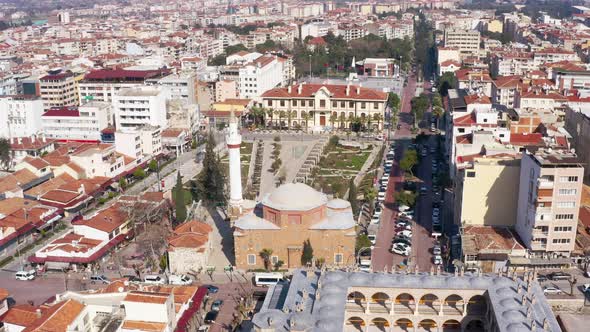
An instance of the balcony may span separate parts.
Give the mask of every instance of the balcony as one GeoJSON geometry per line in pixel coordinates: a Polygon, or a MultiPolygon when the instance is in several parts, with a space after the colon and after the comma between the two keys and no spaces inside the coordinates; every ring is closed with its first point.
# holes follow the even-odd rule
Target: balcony
{"type": "Polygon", "coordinates": [[[546,250],[547,244],[542,242],[531,242],[531,248],[533,251],[538,250],[546,250]]]}
{"type": "Polygon", "coordinates": [[[554,182],[550,180],[544,179],[539,179],[538,182],[538,188],[541,189],[553,189],[554,185],[554,182]]]}
{"type": "Polygon", "coordinates": [[[538,189],[537,194],[537,201],[540,202],[551,202],[553,197],[553,189],[538,189]]]}
{"type": "Polygon", "coordinates": [[[549,222],[553,220],[550,209],[549,211],[541,211],[538,207],[535,217],[535,222],[538,223],[549,222]]]}

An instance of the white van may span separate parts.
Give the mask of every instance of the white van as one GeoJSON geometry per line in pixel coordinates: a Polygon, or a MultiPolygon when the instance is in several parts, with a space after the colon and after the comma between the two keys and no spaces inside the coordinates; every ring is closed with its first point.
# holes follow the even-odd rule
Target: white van
{"type": "Polygon", "coordinates": [[[158,275],[146,275],[144,279],[144,283],[150,284],[154,284],[161,285],[165,284],[165,282],[163,278],[158,275]]]}
{"type": "Polygon", "coordinates": [[[15,276],[16,280],[26,281],[33,280],[35,279],[36,275],[36,274],[35,270],[29,270],[27,271],[20,271],[16,272],[15,276]]]}
{"type": "Polygon", "coordinates": [[[192,284],[193,281],[192,278],[186,275],[170,275],[168,279],[169,280],[169,284],[176,285],[188,285],[192,284]]]}

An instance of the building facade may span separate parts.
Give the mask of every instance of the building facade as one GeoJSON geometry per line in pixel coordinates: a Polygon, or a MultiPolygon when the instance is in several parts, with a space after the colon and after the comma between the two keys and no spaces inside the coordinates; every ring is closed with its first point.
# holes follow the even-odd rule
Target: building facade
{"type": "Polygon", "coordinates": [[[75,106],[78,105],[78,83],[75,75],[71,72],[58,72],[60,73],[51,74],[44,76],[39,80],[39,87],[41,96],[43,100],[45,110],[48,110],[53,107],[75,106]]]}
{"type": "Polygon", "coordinates": [[[7,97],[0,97],[0,137],[12,138],[13,137],[28,137],[39,133],[42,129],[41,116],[44,110],[42,99],[35,97],[13,96],[7,97]]]}
{"type": "Polygon", "coordinates": [[[169,91],[163,88],[142,86],[142,87],[129,88],[121,89],[113,98],[113,103],[115,118],[115,123],[118,129],[137,128],[144,126],[158,126],[163,129],[167,127],[166,106],[166,102],[169,97],[169,91]]]}
{"type": "Polygon", "coordinates": [[[111,112],[111,105],[106,103],[93,102],[77,107],[69,107],[53,108],[49,110],[42,115],[42,123],[43,133],[49,138],[68,141],[91,141],[98,142],[101,138],[101,131],[109,125],[109,116],[111,112]]]}

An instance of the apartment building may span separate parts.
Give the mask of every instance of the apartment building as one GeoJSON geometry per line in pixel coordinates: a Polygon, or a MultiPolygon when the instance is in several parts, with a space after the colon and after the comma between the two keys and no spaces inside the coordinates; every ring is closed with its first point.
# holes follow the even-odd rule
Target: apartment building
{"type": "Polygon", "coordinates": [[[134,128],[138,128],[146,125],[151,126],[158,126],[163,129],[167,128],[166,107],[166,102],[170,97],[170,92],[166,89],[160,87],[148,86],[142,86],[138,87],[121,89],[113,96],[113,105],[116,125],[118,129],[134,128]]]}
{"type": "Polygon", "coordinates": [[[548,257],[551,255],[556,254],[568,257],[574,249],[584,172],[580,159],[574,154],[568,151],[561,150],[541,149],[533,153],[523,153],[521,164],[516,230],[525,245],[534,256],[548,257]]]}
{"type": "Polygon", "coordinates": [[[78,83],[74,73],[67,71],[57,71],[44,76],[39,79],[39,87],[41,96],[43,100],[45,110],[55,107],[74,106],[78,105],[79,101],[78,96],[78,83]]]}
{"type": "Polygon", "coordinates": [[[491,68],[492,74],[496,76],[500,76],[523,75],[531,71],[539,68],[533,61],[533,54],[528,52],[509,51],[511,52],[501,52],[493,54],[491,60],[492,65],[491,68]]]}
{"type": "Polygon", "coordinates": [[[544,64],[565,61],[581,61],[577,54],[573,51],[560,48],[546,48],[534,52],[533,61],[535,65],[540,66],[544,64]]]}
{"type": "Polygon", "coordinates": [[[328,22],[322,21],[320,22],[312,22],[301,25],[301,34],[300,39],[303,40],[308,36],[315,37],[322,37],[326,35],[331,31],[333,32],[337,32],[338,28],[337,24],[334,22],[328,22]]]}
{"type": "Polygon", "coordinates": [[[138,128],[126,128],[115,131],[115,141],[116,151],[134,159],[137,165],[140,165],[152,157],[160,154],[163,152],[162,143],[162,132],[159,127],[146,126],[138,128]]]}
{"type": "Polygon", "coordinates": [[[444,34],[444,46],[451,48],[457,48],[462,55],[476,55],[479,53],[480,43],[480,35],[479,31],[473,30],[447,29],[444,34]]]}
{"type": "MultiPolygon", "coordinates": [[[[572,145],[576,150],[576,153],[584,165],[590,165],[590,149],[587,148],[590,146],[590,113],[584,111],[567,108],[565,116],[565,128],[572,137],[571,141],[572,145]]],[[[590,181],[590,167],[584,167],[584,178],[586,181],[590,181]]]]}
{"type": "Polygon", "coordinates": [[[558,89],[563,90],[565,89],[570,90],[576,90],[585,96],[590,95],[590,71],[577,71],[554,68],[552,71],[551,76],[552,80],[556,83],[558,89]]]}
{"type": "Polygon", "coordinates": [[[82,104],[92,101],[107,102],[112,102],[113,98],[120,89],[144,85],[145,81],[149,79],[157,80],[168,74],[169,70],[164,69],[152,70],[135,70],[113,69],[103,69],[101,70],[95,70],[85,75],[79,84],[79,102],[82,104]]]}
{"type": "Polygon", "coordinates": [[[242,64],[238,71],[238,89],[240,98],[259,98],[264,92],[281,85],[284,78],[282,61],[279,61],[277,56],[267,55],[263,55],[249,62],[242,64]]]}
{"type": "Polygon", "coordinates": [[[43,100],[38,97],[32,96],[26,96],[0,96],[0,137],[12,138],[13,137],[28,137],[36,134],[40,132],[42,128],[41,119],[44,109],[43,100]]]}
{"type": "Polygon", "coordinates": [[[111,104],[100,102],[91,102],[78,107],[70,107],[52,108],[46,112],[41,116],[43,133],[49,138],[65,141],[78,141],[99,142],[101,138],[101,131],[109,125],[109,120],[111,113],[111,104]]]}
{"type": "Polygon", "coordinates": [[[127,170],[124,156],[116,152],[116,146],[112,144],[89,144],[69,155],[69,158],[85,171],[85,175],[89,178],[98,177],[115,178],[127,170]]]}
{"type": "MultiPolygon", "coordinates": [[[[472,159],[471,165],[459,172],[455,182],[455,201],[454,216],[456,225],[495,226],[512,226],[516,224],[518,197],[518,189],[520,178],[520,160],[512,156],[483,156],[479,156],[472,159]]],[[[469,158],[463,158],[464,162],[469,158]]]]}
{"type": "Polygon", "coordinates": [[[156,85],[169,90],[170,99],[184,101],[190,104],[196,103],[196,72],[184,72],[177,74],[171,74],[161,78],[153,78],[146,80],[146,85],[156,85]]]}
{"type": "Polygon", "coordinates": [[[371,118],[371,126],[376,129],[382,129],[383,121],[377,121],[373,119],[383,119],[387,100],[387,93],[359,86],[344,85],[303,84],[289,86],[285,88],[276,88],[265,92],[262,96],[263,107],[272,108],[279,111],[292,111],[291,126],[304,128],[323,127],[331,125],[331,114],[337,117],[333,124],[336,127],[349,128],[357,117],[365,120],[365,125],[369,125],[366,119],[371,118]]]}
{"type": "Polygon", "coordinates": [[[514,108],[515,103],[516,91],[524,86],[521,76],[501,76],[493,80],[491,97],[493,102],[503,105],[509,108],[514,108]]]}
{"type": "Polygon", "coordinates": [[[350,42],[352,40],[358,39],[362,38],[368,34],[366,27],[360,24],[356,23],[340,23],[338,26],[338,35],[343,37],[346,42],[350,42]]]}

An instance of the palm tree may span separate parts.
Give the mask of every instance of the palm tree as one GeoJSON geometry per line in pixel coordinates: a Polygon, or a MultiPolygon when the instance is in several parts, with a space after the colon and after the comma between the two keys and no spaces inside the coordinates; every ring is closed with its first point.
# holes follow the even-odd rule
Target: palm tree
{"type": "Polygon", "coordinates": [[[439,122],[440,118],[444,115],[444,111],[442,107],[438,106],[434,106],[432,109],[432,113],[437,119],[437,129],[439,126],[439,122]]]}
{"type": "Polygon", "coordinates": [[[280,115],[280,111],[278,110],[273,110],[273,117],[275,120],[275,125],[274,123],[275,129],[278,125],[278,122],[277,117],[278,119],[280,115]]]}
{"type": "Polygon", "coordinates": [[[378,129],[379,127],[380,129],[380,124],[383,120],[383,115],[381,113],[377,113],[373,115],[373,120],[377,122],[378,129]]]}
{"type": "MultiPolygon", "coordinates": [[[[266,113],[269,118],[270,116],[270,120],[272,126],[273,114],[274,116],[274,110],[271,108],[267,109],[266,108],[266,113]]],[[[269,122],[265,120],[265,128],[268,123],[269,122]]]]}
{"type": "Polygon", "coordinates": [[[301,116],[302,118],[305,122],[305,131],[307,132],[309,121],[311,117],[309,113],[304,111],[302,111],[302,115],[301,116]]]}
{"type": "Polygon", "coordinates": [[[339,117],[340,129],[344,128],[346,119],[346,116],[344,112],[341,112],[339,117]]]}
{"type": "Polygon", "coordinates": [[[352,129],[352,124],[355,120],[355,115],[354,117],[353,113],[349,113],[347,121],[349,122],[349,130],[352,129]]]}
{"type": "Polygon", "coordinates": [[[286,116],[286,111],[281,110],[280,112],[279,110],[279,125],[282,130],[283,125],[283,121],[282,121],[286,116]]]}
{"type": "Polygon", "coordinates": [[[267,271],[270,270],[270,259],[272,255],[273,251],[274,250],[267,248],[263,248],[259,254],[262,259],[263,259],[264,265],[264,266],[267,271]]]}
{"type": "Polygon", "coordinates": [[[338,118],[339,117],[335,114],[337,113],[332,113],[330,116],[329,120],[331,124],[332,128],[333,129],[334,129],[334,125],[338,118]]]}
{"type": "Polygon", "coordinates": [[[287,126],[290,130],[291,126],[292,118],[297,115],[295,111],[287,111],[287,114],[288,122],[287,126]]]}
{"type": "Polygon", "coordinates": [[[372,130],[371,126],[372,122],[372,117],[369,113],[365,118],[366,124],[366,129],[367,131],[371,131],[372,130]]]}

